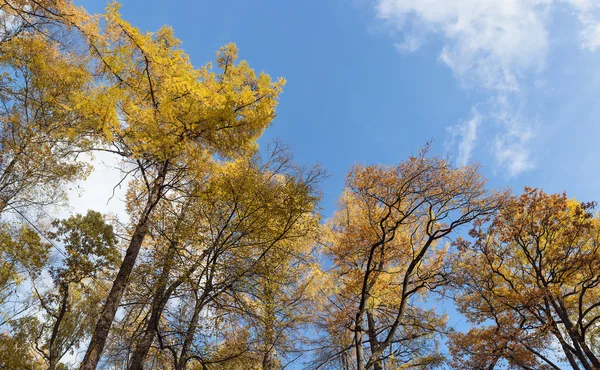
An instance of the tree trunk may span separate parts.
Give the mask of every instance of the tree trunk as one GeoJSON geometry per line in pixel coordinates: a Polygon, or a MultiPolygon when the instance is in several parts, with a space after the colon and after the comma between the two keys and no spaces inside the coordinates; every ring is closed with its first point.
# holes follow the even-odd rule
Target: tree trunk
{"type": "MultiPolygon", "coordinates": [[[[167,287],[167,280],[173,265],[168,266],[168,271],[163,270],[161,274],[161,279],[165,279],[163,283],[158,283],[159,288],[153,298],[151,305],[151,316],[144,333],[137,346],[131,361],[130,370],[135,369],[143,369],[143,364],[158,330],[158,325],[166,304],[175,290],[189,278],[196,270],[200,265],[199,261],[188,269],[182,276],[167,287]],[[139,351],[139,354],[135,354],[139,351]]],[[[167,260],[172,261],[176,252],[175,248],[168,252],[167,260]]],[[[176,365],[179,359],[174,359],[176,365]]]]}
{"type": "Polygon", "coordinates": [[[344,351],[341,355],[341,358],[342,370],[348,370],[350,369],[349,364],[348,353],[344,351]]]}
{"type": "Polygon", "coordinates": [[[585,341],[585,339],[578,333],[575,334],[578,339],[580,343],[581,348],[585,354],[587,358],[591,363],[595,370],[596,369],[600,369],[600,362],[598,359],[591,350],[585,341]]]}
{"type": "Polygon", "coordinates": [[[189,353],[197,327],[198,322],[200,313],[204,305],[206,294],[206,289],[202,296],[197,300],[195,305],[193,314],[187,329],[179,360],[177,364],[176,370],[185,370],[188,359],[189,353]]]}
{"type": "Polygon", "coordinates": [[[131,359],[131,363],[130,370],[143,370],[143,364],[158,330],[158,326],[163,310],[172,292],[167,292],[167,285],[177,250],[179,237],[178,236],[182,221],[186,214],[187,204],[181,210],[176,223],[168,250],[164,260],[164,265],[156,285],[156,288],[151,305],[151,313],[150,318],[142,335],[138,342],[135,350],[131,359]]]}
{"type": "Polygon", "coordinates": [[[361,324],[362,318],[360,314],[357,314],[356,324],[354,330],[355,330],[354,337],[356,354],[357,366],[357,370],[364,370],[364,360],[362,342],[362,331],[361,324]]]}
{"type": "Polygon", "coordinates": [[[264,317],[264,325],[263,342],[264,340],[263,366],[262,370],[275,370],[276,365],[275,356],[275,346],[276,334],[274,329],[276,325],[275,306],[275,296],[273,284],[269,278],[264,278],[264,295],[263,299],[265,304],[264,309],[265,312],[264,317]]]}
{"type": "MultiPolygon", "coordinates": [[[[379,342],[377,338],[375,322],[374,317],[372,310],[368,309],[367,311],[368,329],[368,333],[371,350],[373,353],[379,346],[379,342]]],[[[383,370],[382,361],[378,359],[373,359],[374,361],[373,366],[374,370],[383,370]]]]}
{"type": "Polygon", "coordinates": [[[108,337],[109,331],[119,306],[122,296],[127,285],[128,279],[134,267],[144,239],[148,231],[148,224],[149,218],[154,208],[161,198],[169,164],[167,160],[162,165],[156,178],[152,183],[152,186],[149,192],[147,202],[135,228],[129,245],[117,275],[107,298],[96,326],[83,361],[80,366],[80,370],[94,370],[98,365],[108,337]]]}
{"type": "Polygon", "coordinates": [[[567,359],[573,370],[580,370],[580,369],[569,348],[569,347],[559,333],[557,337],[565,355],[567,359]]]}
{"type": "MultiPolygon", "coordinates": [[[[586,347],[585,342],[581,343],[579,340],[579,336],[574,327],[562,302],[551,294],[549,294],[548,300],[551,306],[557,314],[565,328],[567,334],[571,340],[575,352],[573,354],[579,359],[582,366],[587,370],[595,370],[600,368],[600,365],[596,366],[594,363],[590,364],[589,362],[590,358],[586,357],[585,348],[586,347]]],[[[548,289],[548,284],[544,279],[542,274],[536,270],[537,274],[542,282],[544,288],[548,289]]]]}
{"type": "Polygon", "coordinates": [[[55,370],[56,366],[57,366],[60,359],[60,349],[56,347],[55,343],[59,333],[60,325],[66,314],[68,310],[68,305],[69,293],[68,284],[61,284],[60,290],[63,296],[62,299],[59,313],[53,328],[49,344],[49,365],[48,370],[55,370]]]}
{"type": "Polygon", "coordinates": [[[176,250],[176,243],[175,241],[170,244],[167,254],[166,260],[157,283],[156,290],[151,305],[151,311],[150,318],[132,356],[130,370],[143,370],[143,365],[153,341],[156,333],[162,312],[168,298],[165,296],[167,281],[171,271],[172,263],[176,250]]]}

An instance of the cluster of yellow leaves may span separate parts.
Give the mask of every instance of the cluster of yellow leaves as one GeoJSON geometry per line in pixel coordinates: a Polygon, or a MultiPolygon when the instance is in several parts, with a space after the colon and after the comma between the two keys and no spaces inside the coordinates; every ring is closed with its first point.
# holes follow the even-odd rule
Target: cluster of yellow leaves
{"type": "Polygon", "coordinates": [[[49,254],[49,245],[41,241],[40,237],[35,231],[28,227],[12,225],[8,223],[0,224],[0,304],[6,298],[5,294],[15,290],[17,285],[22,282],[24,273],[30,273],[34,275],[39,272],[46,262],[49,254]]]}
{"type": "Polygon", "coordinates": [[[132,157],[157,160],[171,160],[178,158],[186,162],[207,162],[215,152],[224,157],[253,151],[256,147],[254,141],[274,117],[277,98],[285,82],[282,78],[275,83],[264,73],[256,74],[245,61],[237,62],[237,48],[233,44],[223,47],[217,54],[217,66],[220,72],[214,72],[211,64],[196,69],[180,47],[180,41],[174,37],[172,29],[165,26],[155,33],[143,33],[120,17],[117,4],[113,3],[108,7],[103,19],[101,32],[91,25],[81,28],[93,47],[94,54],[98,59],[97,68],[103,79],[80,97],[80,101],[75,108],[87,117],[89,128],[100,135],[109,143],[116,141],[124,145],[132,157]]]}
{"type": "Polygon", "coordinates": [[[2,104],[0,111],[0,194],[0,213],[9,205],[15,207],[37,202],[44,203],[55,203],[63,195],[60,191],[62,183],[80,178],[87,174],[87,164],[74,161],[80,141],[69,140],[65,136],[66,131],[78,127],[81,122],[80,117],[70,109],[75,103],[76,97],[89,81],[91,75],[86,71],[85,61],[62,49],[60,44],[48,40],[40,34],[24,31],[20,36],[0,43],[0,67],[3,72],[0,76],[0,100],[2,104]]]}

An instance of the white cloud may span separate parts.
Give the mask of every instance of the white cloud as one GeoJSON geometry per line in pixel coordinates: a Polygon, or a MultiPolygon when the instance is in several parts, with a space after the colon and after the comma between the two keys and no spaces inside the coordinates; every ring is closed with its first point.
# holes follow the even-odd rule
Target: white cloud
{"type": "Polygon", "coordinates": [[[117,185],[122,178],[121,164],[120,160],[117,156],[106,153],[99,152],[94,154],[93,159],[89,158],[84,159],[89,162],[94,166],[94,170],[85,181],[78,182],[77,187],[69,191],[69,205],[72,212],[84,214],[90,209],[105,213],[110,213],[116,215],[121,222],[125,222],[128,218],[125,208],[124,202],[128,179],[119,187],[117,185]]]}
{"type": "Polygon", "coordinates": [[[496,133],[492,150],[498,164],[506,168],[509,176],[516,176],[524,172],[535,168],[535,164],[528,146],[529,142],[535,135],[535,130],[533,126],[529,121],[524,119],[521,113],[519,107],[514,107],[509,98],[505,96],[500,96],[491,100],[488,116],[490,121],[494,123],[500,129],[496,133]]]}
{"type": "Polygon", "coordinates": [[[594,52],[600,48],[600,1],[596,0],[562,0],[572,6],[576,13],[581,24],[580,37],[580,47],[594,52]]]}
{"type": "Polygon", "coordinates": [[[535,168],[535,162],[532,158],[528,145],[535,136],[535,127],[528,120],[524,119],[521,108],[514,100],[505,95],[499,95],[478,104],[472,109],[470,118],[447,128],[451,141],[447,146],[452,147],[456,146],[458,151],[456,159],[458,165],[465,165],[470,162],[477,144],[478,138],[482,136],[489,138],[489,132],[493,133],[489,144],[486,149],[490,151],[498,165],[505,168],[510,177],[518,175],[524,172],[535,168]]]}
{"type": "Polygon", "coordinates": [[[482,115],[478,112],[476,108],[473,108],[472,113],[472,117],[467,121],[462,121],[457,125],[447,128],[453,138],[457,136],[461,137],[458,147],[458,152],[457,161],[458,165],[463,166],[469,163],[473,151],[475,147],[477,136],[477,132],[482,120],[482,115]]]}
{"type": "Polygon", "coordinates": [[[474,108],[472,118],[450,128],[453,136],[460,135],[462,139],[458,144],[458,163],[463,164],[469,161],[479,133],[484,126],[497,130],[492,136],[494,156],[498,164],[506,168],[511,176],[535,167],[527,146],[535,134],[530,123],[523,116],[520,109],[516,109],[507,101],[525,101],[522,86],[543,71],[550,43],[552,16],[568,14],[576,17],[580,24],[579,47],[593,51],[600,48],[600,0],[380,0],[376,0],[376,16],[402,35],[403,41],[396,44],[398,49],[405,52],[416,51],[424,42],[427,34],[433,34],[444,42],[439,54],[439,60],[450,68],[462,86],[486,91],[496,97],[476,105],[488,108],[489,112],[474,108]]]}
{"type": "Polygon", "coordinates": [[[402,52],[413,52],[417,50],[423,45],[424,39],[421,35],[406,35],[403,41],[395,44],[397,49],[402,52]]]}
{"type": "Polygon", "coordinates": [[[524,172],[535,168],[535,164],[530,158],[530,153],[528,149],[520,143],[515,144],[505,138],[500,137],[496,139],[495,147],[496,145],[496,158],[500,165],[505,165],[508,171],[508,175],[512,177],[516,176],[524,172]]]}
{"type": "Polygon", "coordinates": [[[583,28],[580,34],[582,47],[591,51],[596,51],[600,46],[600,17],[589,14],[581,14],[579,18],[583,26],[583,28]]]}
{"type": "Polygon", "coordinates": [[[522,69],[542,69],[548,43],[546,27],[547,19],[547,8],[553,0],[455,0],[451,1],[437,0],[379,0],[377,4],[377,15],[405,33],[409,45],[414,45],[413,38],[424,31],[441,35],[445,42],[439,59],[450,67],[462,83],[493,89],[518,91],[517,72],[522,69]]]}
{"type": "Polygon", "coordinates": [[[600,0],[594,0],[430,0],[376,0],[376,11],[378,18],[382,19],[404,34],[404,40],[396,45],[401,49],[412,52],[422,45],[425,33],[433,33],[441,35],[445,43],[440,54],[440,60],[449,66],[462,83],[472,83],[478,87],[482,86],[489,89],[514,91],[519,89],[518,79],[521,73],[528,70],[539,70],[543,68],[549,44],[549,26],[553,8],[566,4],[578,17],[581,23],[581,48],[595,49],[600,46],[600,0]]]}

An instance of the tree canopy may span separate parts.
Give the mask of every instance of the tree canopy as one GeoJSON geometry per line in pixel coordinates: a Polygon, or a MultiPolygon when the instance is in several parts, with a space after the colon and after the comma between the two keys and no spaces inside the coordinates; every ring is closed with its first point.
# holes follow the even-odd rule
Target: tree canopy
{"type": "Polygon", "coordinates": [[[150,33],[136,28],[121,16],[118,3],[112,1],[103,13],[94,15],[66,0],[1,0],[0,5],[0,369],[120,369],[275,370],[291,368],[358,370],[419,369],[600,369],[600,220],[594,204],[528,187],[521,193],[488,187],[478,165],[456,166],[449,158],[433,155],[428,145],[400,163],[353,166],[349,172],[333,216],[321,215],[321,182],[327,175],[317,164],[299,164],[285,144],[277,141],[259,148],[260,135],[271,125],[286,81],[255,70],[240,57],[235,43],[219,48],[214,62],[196,67],[169,26],[150,33]],[[87,157],[101,151],[119,161],[122,177],[114,186],[126,185],[126,219],[92,210],[77,215],[66,209],[68,188],[94,171],[87,157]],[[448,307],[454,307],[469,327],[449,328],[448,307]]]}

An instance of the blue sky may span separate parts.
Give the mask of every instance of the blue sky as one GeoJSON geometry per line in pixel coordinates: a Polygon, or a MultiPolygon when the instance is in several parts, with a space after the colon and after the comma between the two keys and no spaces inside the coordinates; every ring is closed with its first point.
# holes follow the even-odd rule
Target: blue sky
{"type": "MultiPolygon", "coordinates": [[[[565,191],[581,200],[599,199],[600,170],[598,137],[600,133],[598,94],[600,90],[600,0],[455,0],[335,0],[277,1],[273,0],[183,1],[123,1],[122,12],[125,18],[142,29],[152,31],[164,24],[172,25],[196,66],[213,60],[215,51],[228,42],[236,42],[242,55],[254,68],[288,80],[273,126],[267,130],[261,142],[279,138],[290,144],[299,162],[323,164],[330,176],[323,184],[325,218],[332,214],[347,171],[354,162],[397,164],[433,138],[433,153],[449,155],[457,164],[479,162],[491,186],[509,186],[518,191],[525,185],[541,187],[550,192],[565,191]]],[[[83,1],[89,11],[100,12],[105,4],[100,1],[83,1]]]]}

